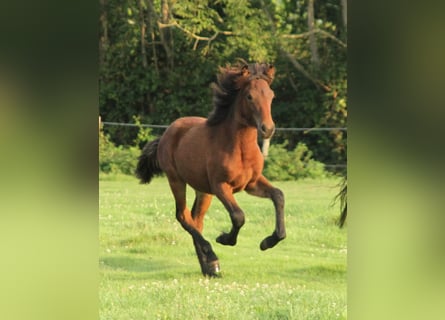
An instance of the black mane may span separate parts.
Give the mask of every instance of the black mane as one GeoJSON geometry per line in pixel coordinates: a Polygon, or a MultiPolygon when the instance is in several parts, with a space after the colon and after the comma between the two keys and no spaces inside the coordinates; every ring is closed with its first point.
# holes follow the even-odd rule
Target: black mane
{"type": "Polygon", "coordinates": [[[256,63],[254,64],[245,64],[234,66],[229,66],[220,69],[220,73],[217,78],[217,82],[211,85],[213,93],[213,109],[209,115],[207,121],[207,125],[212,126],[216,125],[225,120],[232,110],[232,107],[239,92],[249,81],[255,78],[261,78],[271,83],[273,79],[269,72],[268,72],[272,66],[264,63],[256,63]]]}

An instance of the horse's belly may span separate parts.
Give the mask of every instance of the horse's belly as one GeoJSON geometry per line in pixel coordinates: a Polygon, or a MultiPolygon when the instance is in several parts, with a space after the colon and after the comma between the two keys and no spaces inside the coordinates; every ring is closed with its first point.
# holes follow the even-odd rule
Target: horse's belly
{"type": "MultiPolygon", "coordinates": [[[[195,161],[185,160],[178,159],[176,164],[178,173],[184,182],[185,182],[189,185],[194,189],[201,192],[207,193],[211,193],[211,190],[207,176],[205,166],[197,165],[195,161]]],[[[183,157],[180,158],[184,159],[183,157]]]]}

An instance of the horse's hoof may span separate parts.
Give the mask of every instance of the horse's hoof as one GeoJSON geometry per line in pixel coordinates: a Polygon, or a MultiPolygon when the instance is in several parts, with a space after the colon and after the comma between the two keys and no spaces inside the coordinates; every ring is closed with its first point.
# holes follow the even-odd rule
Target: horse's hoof
{"type": "Polygon", "coordinates": [[[221,278],[222,276],[222,275],[221,271],[216,271],[209,275],[210,278],[221,278]]]}
{"type": "Polygon", "coordinates": [[[208,262],[207,269],[204,275],[210,277],[221,277],[221,272],[218,259],[209,263],[208,262]]]}
{"type": "Polygon", "coordinates": [[[279,238],[274,232],[272,235],[265,238],[260,244],[260,249],[264,251],[265,250],[273,247],[279,242],[285,238],[279,238]]]}
{"type": "Polygon", "coordinates": [[[233,237],[228,234],[223,232],[221,235],[216,238],[216,242],[221,243],[219,244],[234,246],[236,245],[236,238],[233,237]]]}

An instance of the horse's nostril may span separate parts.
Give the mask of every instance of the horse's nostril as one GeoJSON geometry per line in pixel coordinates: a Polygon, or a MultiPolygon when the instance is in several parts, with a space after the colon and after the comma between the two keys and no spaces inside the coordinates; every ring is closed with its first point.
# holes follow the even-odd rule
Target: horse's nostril
{"type": "Polygon", "coordinates": [[[264,138],[270,138],[273,134],[275,130],[275,126],[273,125],[270,127],[267,126],[263,124],[260,126],[261,134],[262,134],[264,138]]]}
{"type": "Polygon", "coordinates": [[[267,131],[267,129],[265,125],[263,124],[262,123],[261,128],[262,133],[266,133],[267,131]]]}

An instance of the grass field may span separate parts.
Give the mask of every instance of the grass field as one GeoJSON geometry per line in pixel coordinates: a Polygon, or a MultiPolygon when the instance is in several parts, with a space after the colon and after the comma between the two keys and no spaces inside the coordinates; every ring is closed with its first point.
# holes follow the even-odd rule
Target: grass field
{"type": "MultiPolygon", "coordinates": [[[[214,279],[202,277],[191,239],[175,219],[173,199],[166,178],[155,178],[150,185],[140,185],[135,178],[126,176],[100,176],[99,222],[100,226],[100,319],[280,319],[347,319],[346,296],[346,230],[338,228],[335,224],[339,211],[338,205],[330,206],[337,191],[338,179],[311,180],[273,183],[284,192],[286,199],[285,211],[286,215],[287,238],[272,249],[262,252],[259,248],[260,241],[273,231],[275,218],[272,202],[242,193],[236,195],[237,201],[246,214],[246,223],[240,232],[237,245],[231,248],[216,243],[215,239],[221,232],[230,230],[230,218],[220,202],[215,197],[205,219],[204,237],[211,242],[214,250],[219,258],[223,277],[214,279]]],[[[193,193],[188,191],[188,203],[192,205],[193,193]]]]}

